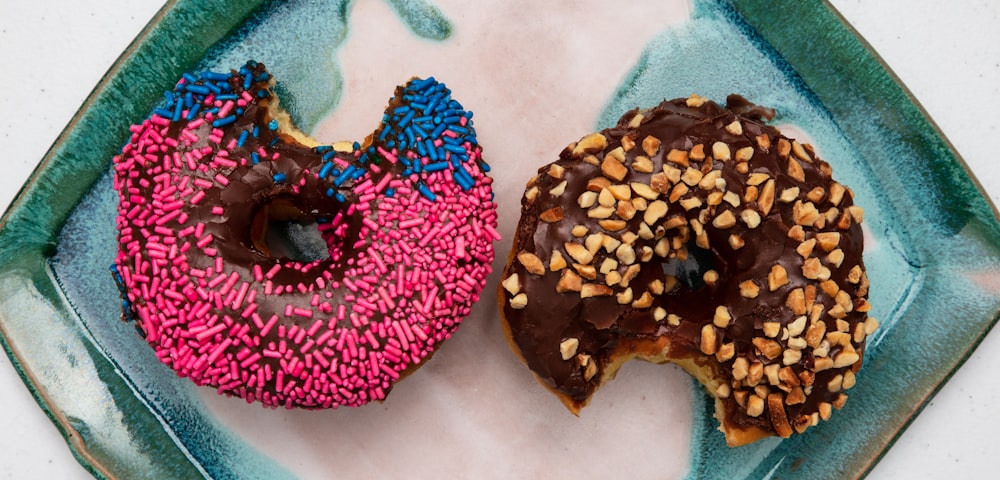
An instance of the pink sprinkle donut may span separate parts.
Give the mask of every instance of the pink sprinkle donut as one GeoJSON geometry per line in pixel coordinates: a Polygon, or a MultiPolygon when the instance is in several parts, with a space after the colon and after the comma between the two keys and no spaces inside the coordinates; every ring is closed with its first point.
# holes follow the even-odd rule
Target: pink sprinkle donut
{"type": "Polygon", "coordinates": [[[416,369],[459,326],[484,287],[494,258],[493,241],[499,239],[488,165],[482,159],[469,113],[450,97],[450,91],[432,78],[412,80],[396,91],[377,130],[361,144],[352,141],[320,146],[292,126],[271,88],[274,82],[262,63],[250,62],[237,72],[185,74],[149,119],[131,128],[131,138],[114,160],[114,186],[120,197],[117,220],[119,249],[113,269],[123,293],[126,316],[134,321],[161,361],[197,384],[268,406],[319,408],[360,405],[385,398],[395,381],[416,369]],[[330,258],[300,261],[274,254],[265,236],[268,223],[275,220],[316,221],[330,258]]]}

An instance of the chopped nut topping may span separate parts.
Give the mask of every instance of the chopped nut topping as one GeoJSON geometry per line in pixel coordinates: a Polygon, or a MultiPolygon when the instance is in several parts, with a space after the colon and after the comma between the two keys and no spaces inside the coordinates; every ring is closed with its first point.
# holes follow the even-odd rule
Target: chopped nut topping
{"type": "Polygon", "coordinates": [[[573,149],[572,152],[573,157],[579,157],[586,153],[592,154],[604,150],[607,145],[607,141],[604,135],[600,133],[591,133],[580,140],[573,149]]]}
{"type": "Polygon", "coordinates": [[[651,176],[650,181],[650,186],[652,190],[658,193],[665,193],[669,191],[671,184],[668,179],[666,173],[660,172],[662,173],[657,173],[651,176]]]}
{"type": "Polygon", "coordinates": [[[641,113],[636,113],[629,122],[628,125],[629,128],[637,128],[641,123],[645,116],[641,113]]]}
{"type": "Polygon", "coordinates": [[[799,182],[805,182],[805,174],[803,169],[801,165],[793,158],[788,158],[788,164],[786,172],[788,176],[799,182]]]}
{"type": "Polygon", "coordinates": [[[802,226],[796,225],[789,229],[788,234],[788,238],[801,242],[805,242],[805,232],[802,226]]]}
{"type": "Polygon", "coordinates": [[[775,184],[773,178],[765,183],[761,190],[757,200],[761,213],[765,216],[769,214],[774,204],[775,184]]]}
{"type": "Polygon", "coordinates": [[[605,235],[602,239],[601,246],[609,253],[616,250],[622,242],[619,240],[613,237],[605,235]]]}
{"type": "Polygon", "coordinates": [[[675,149],[671,149],[666,156],[666,161],[685,167],[689,167],[688,153],[687,151],[675,149]]]}
{"type": "Polygon", "coordinates": [[[617,261],[611,258],[605,258],[601,265],[599,270],[601,274],[606,274],[617,269],[618,265],[617,261]]]}
{"type": "Polygon", "coordinates": [[[598,197],[598,193],[591,191],[585,191],[578,197],[577,202],[580,207],[584,209],[590,208],[596,201],[598,197]]]}
{"type": "Polygon", "coordinates": [[[676,326],[680,325],[681,317],[675,314],[668,314],[667,317],[667,323],[672,326],[676,326]]]}
{"type": "Polygon", "coordinates": [[[506,290],[512,295],[517,295],[520,291],[520,287],[519,278],[517,273],[513,273],[502,282],[502,287],[506,290]]]}
{"type": "Polygon", "coordinates": [[[816,244],[816,238],[811,238],[799,244],[796,248],[797,253],[804,258],[809,258],[813,251],[816,244]]]}
{"type": "Polygon", "coordinates": [[[756,137],[756,141],[759,148],[766,151],[770,149],[771,143],[769,136],[765,133],[764,133],[756,137]]]}
{"type": "Polygon", "coordinates": [[[614,207],[616,203],[616,199],[612,193],[609,186],[601,190],[598,196],[598,205],[606,207],[614,207]]]}
{"type": "Polygon", "coordinates": [[[613,286],[617,285],[621,282],[622,278],[621,274],[616,271],[611,271],[605,275],[605,284],[609,286],[613,286]]]}
{"type": "Polygon", "coordinates": [[[696,94],[691,94],[686,100],[686,106],[693,108],[697,108],[703,105],[707,100],[707,99],[696,94]]]}
{"type": "Polygon", "coordinates": [[[783,138],[778,139],[778,149],[777,151],[780,157],[784,158],[788,156],[791,150],[791,146],[789,142],[783,138]]]}
{"type": "Polygon", "coordinates": [[[527,297],[525,293],[521,293],[514,296],[510,301],[510,307],[514,309],[524,309],[527,305],[528,301],[527,297]]]}
{"type": "Polygon", "coordinates": [[[773,265],[768,275],[768,282],[769,290],[773,292],[782,286],[786,285],[788,281],[787,273],[783,266],[777,264],[773,265]]]}
{"type": "Polygon", "coordinates": [[[719,274],[714,270],[707,270],[703,275],[703,280],[707,285],[712,286],[718,282],[719,278],[719,274]]]}
{"type": "Polygon", "coordinates": [[[843,351],[834,358],[834,368],[840,368],[850,366],[856,363],[860,360],[860,356],[856,352],[850,351],[843,351]]]}
{"type": "Polygon", "coordinates": [[[823,199],[825,192],[824,187],[818,186],[811,190],[806,194],[806,198],[811,201],[815,203],[819,203],[823,199]]]}
{"type": "Polygon", "coordinates": [[[663,320],[667,315],[667,314],[666,310],[661,307],[657,307],[653,312],[654,320],[659,321],[663,320]]]}
{"type": "Polygon", "coordinates": [[[650,186],[643,183],[637,182],[632,182],[630,185],[632,191],[634,191],[638,195],[648,200],[655,200],[659,197],[659,193],[650,186]]]}
{"type": "Polygon", "coordinates": [[[731,228],[736,225],[736,219],[734,215],[731,210],[726,210],[720,214],[713,219],[712,225],[716,228],[722,229],[726,229],[731,228]]]}
{"type": "Polygon", "coordinates": [[[735,159],[739,162],[747,162],[753,157],[754,151],[753,147],[749,146],[738,149],[735,154],[735,159]]]}
{"type": "Polygon", "coordinates": [[[807,162],[812,162],[812,159],[800,143],[794,140],[793,140],[791,145],[793,154],[800,159],[807,162]]]}
{"type": "Polygon", "coordinates": [[[763,413],[764,407],[764,400],[760,397],[755,394],[751,394],[747,401],[747,408],[746,412],[748,416],[753,417],[759,417],[763,413]]]}
{"type": "Polygon", "coordinates": [[[575,237],[580,238],[586,236],[589,232],[586,226],[582,225],[575,225],[571,231],[571,234],[575,237]]]}
{"type": "Polygon", "coordinates": [[[635,140],[631,134],[622,137],[621,142],[621,146],[625,152],[631,151],[633,147],[634,149],[635,144],[635,140]]]}
{"type": "Polygon", "coordinates": [[[622,230],[626,228],[627,222],[623,220],[600,220],[599,225],[605,230],[613,232],[622,230]]]}
{"type": "Polygon", "coordinates": [[[564,243],[564,247],[570,256],[579,263],[584,264],[588,264],[593,260],[593,255],[587,248],[580,244],[571,242],[564,243]]]}
{"type": "Polygon", "coordinates": [[[653,136],[646,136],[642,142],[642,148],[646,155],[651,157],[655,155],[658,151],[661,143],[659,139],[653,136]]]}
{"type": "Polygon", "coordinates": [[[746,224],[748,228],[752,229],[756,228],[760,225],[761,219],[760,215],[754,210],[747,209],[740,212],[740,219],[746,224]]]}
{"type": "Polygon", "coordinates": [[[728,242],[730,246],[733,250],[738,250],[742,248],[745,244],[744,240],[740,237],[734,234],[733,234],[728,237],[728,242]]]}
{"type": "Polygon", "coordinates": [[[587,190],[596,193],[601,191],[605,188],[609,186],[611,183],[609,179],[605,177],[601,176],[602,177],[594,177],[588,180],[587,186],[587,190]]]}
{"type": "Polygon", "coordinates": [[[653,298],[649,291],[645,291],[640,297],[632,302],[632,308],[649,308],[652,304],[653,298]]]}
{"type": "Polygon", "coordinates": [[[539,217],[543,222],[551,223],[558,222],[564,218],[564,213],[562,207],[555,207],[541,213],[539,217]]]}
{"type": "Polygon", "coordinates": [[[565,172],[565,168],[555,163],[554,163],[549,166],[548,172],[549,176],[556,179],[562,179],[565,172]]]}
{"type": "Polygon", "coordinates": [[[793,207],[792,217],[796,224],[806,226],[811,226],[820,218],[820,214],[813,203],[809,202],[796,201],[793,207]]]}
{"type": "Polygon", "coordinates": [[[628,169],[620,162],[609,156],[604,159],[601,165],[602,173],[606,176],[617,181],[622,181],[628,173],[628,169]]]}
{"type": "Polygon", "coordinates": [[[739,136],[743,134],[743,129],[741,124],[738,119],[725,126],[725,130],[730,134],[735,136],[739,136]]]}
{"type": "Polygon", "coordinates": [[[750,280],[746,280],[739,284],[740,292],[741,296],[745,298],[756,298],[759,294],[759,287],[754,281],[750,280]]]}
{"type": "Polygon", "coordinates": [[[518,261],[523,265],[528,272],[537,275],[544,275],[545,269],[540,259],[535,255],[529,252],[523,251],[517,254],[518,261]]]}
{"type": "Polygon", "coordinates": [[[644,213],[643,218],[644,222],[648,225],[652,225],[666,214],[669,206],[661,200],[655,200],[657,201],[650,202],[644,213]]]}
{"type": "Polygon", "coordinates": [[[596,280],[597,276],[597,272],[595,267],[590,265],[582,265],[574,262],[573,267],[579,275],[585,279],[590,280],[596,280]]]}
{"type": "Polygon", "coordinates": [[[785,365],[792,365],[798,363],[801,359],[801,350],[797,349],[792,349],[791,348],[783,350],[783,358],[782,363],[785,365]]]}
{"type": "Polygon", "coordinates": [[[688,167],[684,172],[680,180],[689,186],[694,186],[699,184],[702,179],[704,175],[701,171],[690,167],[688,167]]]}
{"type": "Polygon", "coordinates": [[[781,393],[772,393],[767,396],[767,404],[769,417],[774,428],[776,435],[783,438],[788,438],[793,432],[791,425],[789,422],[785,409],[785,404],[781,393]]]}
{"type": "Polygon", "coordinates": [[[697,161],[705,160],[706,156],[704,150],[704,144],[697,144],[692,147],[688,155],[689,159],[697,161]]]}
{"type": "Polygon", "coordinates": [[[846,188],[842,185],[835,182],[830,187],[830,196],[829,200],[831,204],[836,206],[839,205],[843,198],[844,193],[846,192],[846,188]]]}
{"type": "Polygon", "coordinates": [[[798,198],[800,191],[799,187],[790,187],[782,191],[780,195],[779,200],[784,203],[790,203],[798,198]]]}
{"type": "Polygon", "coordinates": [[[630,287],[625,289],[616,295],[617,302],[622,305],[630,304],[633,299],[633,291],[630,287]]]}
{"type": "Polygon", "coordinates": [[[566,262],[560,251],[556,250],[553,250],[549,263],[549,269],[552,271],[559,271],[567,266],[566,262]]]}
{"type": "Polygon", "coordinates": [[[596,254],[601,247],[603,243],[603,239],[605,235],[602,233],[596,233],[590,235],[585,238],[584,245],[588,252],[592,255],[596,254]]]}
{"type": "Polygon", "coordinates": [[[586,283],[582,285],[580,293],[581,298],[587,298],[599,296],[610,296],[614,291],[609,287],[604,285],[591,283],[586,283]]]}
{"type": "Polygon", "coordinates": [[[725,362],[733,358],[735,354],[735,345],[732,341],[721,345],[716,353],[716,357],[717,361],[721,362],[725,362]]]}
{"type": "Polygon", "coordinates": [[[612,185],[606,188],[610,193],[614,199],[621,201],[626,201],[631,199],[631,193],[632,191],[629,185],[620,184],[622,185],[612,185]]]}
{"type": "Polygon", "coordinates": [[[565,360],[569,360],[575,356],[577,352],[579,345],[579,340],[576,338],[569,338],[561,342],[559,347],[562,359],[565,360]]]}
{"type": "Polygon", "coordinates": [[[727,383],[722,383],[717,386],[715,392],[715,396],[718,398],[722,398],[724,399],[729,397],[731,393],[731,388],[727,383]]]}
{"type": "Polygon", "coordinates": [[[717,338],[714,326],[706,323],[701,329],[700,348],[703,354],[710,355],[715,354],[717,348],[716,341],[717,343],[717,338]]]}
{"type": "Polygon", "coordinates": [[[766,337],[773,338],[777,337],[781,330],[781,326],[780,322],[774,321],[767,321],[762,323],[762,330],[766,337]]]}
{"type": "Polygon", "coordinates": [[[573,292],[580,292],[583,284],[581,277],[580,277],[570,269],[563,270],[559,281],[556,286],[556,290],[558,293],[573,292]]]}
{"type": "Polygon", "coordinates": [[[859,223],[863,222],[864,216],[864,212],[862,207],[856,205],[852,205],[845,210],[851,215],[855,223],[859,223]]]}
{"type": "Polygon", "coordinates": [[[529,203],[533,203],[537,197],[539,191],[537,187],[533,186],[526,190],[525,194],[525,198],[529,203]]]}
{"type": "Polygon", "coordinates": [[[564,192],[568,182],[564,180],[564,181],[560,182],[557,186],[549,190],[550,195],[554,197],[560,197],[564,192]]]}
{"type": "Polygon", "coordinates": [[[649,158],[645,156],[640,155],[636,156],[631,165],[632,169],[637,172],[644,173],[653,173],[653,166],[652,162],[649,158]]]}
{"type": "Polygon", "coordinates": [[[716,308],[713,320],[714,325],[720,328],[724,329],[728,327],[732,319],[731,315],[726,307],[721,305],[716,308]]]}
{"type": "Polygon", "coordinates": [[[589,209],[587,212],[588,217],[591,218],[602,219],[610,217],[616,210],[612,207],[599,206],[589,209]]]}
{"type": "Polygon", "coordinates": [[[617,257],[621,264],[627,265],[631,265],[635,263],[636,257],[634,249],[630,244],[623,244],[618,247],[615,253],[616,257],[617,257]]]}
{"type": "Polygon", "coordinates": [[[786,299],[786,304],[792,311],[796,315],[804,315],[806,312],[806,308],[804,292],[802,288],[791,290],[786,299]]]}
{"type": "Polygon", "coordinates": [[[823,266],[818,258],[813,257],[805,260],[802,269],[803,276],[808,279],[819,280],[826,280],[830,278],[831,272],[827,267],[823,266]]]}
{"type": "Polygon", "coordinates": [[[843,375],[842,389],[846,390],[852,388],[856,383],[856,376],[854,372],[850,370],[846,370],[843,375]]]}
{"type": "Polygon", "coordinates": [[[606,158],[610,157],[620,163],[624,163],[626,158],[623,148],[619,146],[614,149],[610,151],[606,154],[606,158]]]}
{"type": "Polygon", "coordinates": [[[721,178],[721,170],[712,170],[706,173],[705,173],[698,185],[701,188],[705,190],[710,190],[714,189],[719,188],[718,182],[721,178]]]}
{"type": "Polygon", "coordinates": [[[713,156],[716,160],[723,161],[729,161],[731,158],[731,151],[729,145],[723,142],[715,142],[712,147],[713,156]]]}
{"type": "Polygon", "coordinates": [[[830,252],[838,246],[841,238],[840,232],[824,232],[816,234],[816,239],[820,247],[826,252],[830,252]]]}

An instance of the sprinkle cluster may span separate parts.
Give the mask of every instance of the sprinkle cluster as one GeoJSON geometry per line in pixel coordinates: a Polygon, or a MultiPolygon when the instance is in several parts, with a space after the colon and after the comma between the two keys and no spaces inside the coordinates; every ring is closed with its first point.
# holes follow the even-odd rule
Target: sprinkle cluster
{"type": "Polygon", "coordinates": [[[499,238],[491,185],[470,118],[446,87],[433,79],[413,80],[397,91],[369,145],[347,142],[307,149],[285,134],[269,110],[271,78],[262,64],[251,62],[237,72],[186,74],[147,121],[132,127],[132,136],[114,161],[115,187],[119,194],[119,252],[113,269],[126,297],[126,310],[165,364],[199,384],[269,406],[321,408],[360,405],[386,396],[394,381],[428,355],[457,328],[484,286],[495,254],[491,243],[499,238]],[[249,232],[259,207],[276,198],[287,198],[317,220],[331,258],[311,261],[276,258],[253,247],[249,232]]]}

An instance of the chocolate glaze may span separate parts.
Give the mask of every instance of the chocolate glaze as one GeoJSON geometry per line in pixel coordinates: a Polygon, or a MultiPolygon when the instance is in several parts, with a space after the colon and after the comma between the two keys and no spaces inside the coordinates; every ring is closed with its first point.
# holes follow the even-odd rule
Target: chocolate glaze
{"type": "MultiPolygon", "coordinates": [[[[788,234],[795,224],[793,209],[796,201],[811,202],[821,214],[829,214],[833,220],[814,222],[802,228],[806,242],[822,232],[839,232],[843,260],[838,267],[830,263],[827,252],[816,245],[810,257],[819,259],[840,291],[848,292],[853,308],[841,316],[850,335],[866,320],[867,279],[848,281],[849,272],[858,265],[863,273],[861,227],[847,212],[853,204],[849,189],[835,206],[831,201],[831,168],[806,145],[799,152],[809,160],[797,159],[790,140],[760,121],[775,114],[733,94],[725,108],[700,98],[668,100],[649,110],[627,112],[615,127],[601,131],[607,145],[597,151],[580,150],[581,143],[570,144],[559,156],[555,179],[548,164],[528,184],[528,192],[538,192],[533,201],[525,195],[510,262],[502,278],[517,274],[519,291],[527,295],[527,306],[519,309],[506,300],[500,306],[517,348],[539,380],[570,400],[575,410],[584,406],[601,383],[605,367],[616,358],[665,336],[670,340],[667,358],[692,360],[708,367],[732,390],[724,399],[724,424],[742,430],[756,428],[786,437],[789,429],[775,426],[767,408],[759,416],[747,416],[747,397],[755,391],[752,382],[734,380],[733,365],[739,357],[751,364],[784,366],[782,354],[770,360],[752,343],[754,338],[768,338],[763,331],[764,322],[778,322],[784,329],[800,316],[785,305],[790,293],[800,288],[824,310],[815,320],[824,323],[826,332],[837,332],[838,320],[829,313],[838,301],[818,285],[821,281],[803,276],[804,257],[795,250],[802,243],[788,234]],[[573,261],[564,246],[564,242],[585,243],[570,232],[576,225],[586,226],[587,234],[602,233],[621,241],[625,232],[638,233],[644,216],[639,210],[622,231],[605,230],[578,205],[578,198],[588,190],[588,180],[604,176],[601,165],[607,155],[622,146],[627,172],[621,181],[611,180],[611,185],[638,182],[650,186],[652,177],[671,167],[686,168],[664,159],[672,149],[688,152],[701,144],[707,157],[704,161],[689,160],[691,167],[704,173],[720,169],[725,189],[692,187],[689,192],[670,202],[668,190],[657,197],[669,204],[667,214],[649,227],[666,224],[672,217],[683,216],[681,225],[658,233],[654,238],[635,237],[633,247],[638,256],[643,247],[654,248],[661,237],[674,240],[666,259],[654,253],[649,261],[634,260],[641,268],[629,285],[636,299],[680,260],[695,252],[699,218],[707,236],[709,265],[702,265],[700,273],[710,268],[719,274],[717,283],[688,286],[684,281],[654,297],[649,308],[620,304],[616,296],[626,288],[612,284],[612,295],[584,298],[576,291],[556,293],[562,271],[551,271],[548,263],[557,249],[574,270],[573,261]],[[788,188],[800,188],[793,202],[777,200],[766,215],[759,196],[749,195],[748,179],[753,173],[765,173],[774,180],[775,198],[788,188]],[[731,343],[735,352],[731,359],[703,352],[702,329],[713,323],[716,307],[727,306],[732,320],[726,328],[713,327],[717,337],[715,348],[731,343]],[[580,341],[576,351],[597,362],[598,372],[590,377],[574,357],[564,361],[559,345],[568,338],[580,341]],[[535,254],[546,267],[543,275],[530,274],[516,257],[521,251],[535,254]],[[775,264],[787,270],[788,283],[770,292],[767,275],[775,264]],[[738,208],[725,201],[709,207],[710,191],[735,193],[740,199],[738,208]],[[712,225],[714,219],[728,211],[735,215],[735,225],[721,229],[712,225]],[[732,160],[712,159],[714,143],[727,143],[732,160]],[[560,206],[564,218],[552,223],[540,220],[543,211],[560,206]],[[742,296],[740,284],[751,279],[760,289],[755,299],[742,296]],[[753,230],[740,218],[743,210],[754,210],[762,219],[753,230]],[[741,173],[736,151],[751,146],[754,152],[741,173]],[[676,324],[653,316],[658,307],[682,319],[676,324]],[[643,142],[648,136],[659,140],[661,146],[650,154],[644,151],[643,142]],[[636,171],[636,157],[649,157],[652,172],[636,171]],[[679,202],[695,197],[702,198],[702,206],[685,211],[679,202]],[[789,175],[790,158],[800,165],[804,176],[801,181],[789,175]],[[566,184],[561,196],[549,193],[565,179],[566,184]],[[729,240],[734,235],[744,243],[735,250],[729,240]],[[737,120],[742,129],[725,128],[737,120]]],[[[801,349],[801,360],[789,365],[797,380],[770,385],[766,376],[757,385],[768,385],[768,394],[780,394],[788,421],[800,431],[815,421],[821,409],[842,405],[841,392],[828,389],[828,382],[860,367],[861,361],[816,372],[812,346],[801,349]],[[795,387],[803,388],[804,400],[787,397],[795,387]]],[[[597,278],[583,283],[607,284],[599,266],[615,254],[602,247],[592,256],[597,278]]],[[[864,346],[863,335],[850,346],[861,356],[864,346]]],[[[784,350],[789,346],[787,334],[774,338],[784,350]]],[[[844,347],[832,346],[826,356],[834,359],[844,347]]],[[[625,275],[626,267],[622,261],[614,271],[625,275]]],[[[514,294],[501,288],[501,295],[509,300],[514,294]]]]}

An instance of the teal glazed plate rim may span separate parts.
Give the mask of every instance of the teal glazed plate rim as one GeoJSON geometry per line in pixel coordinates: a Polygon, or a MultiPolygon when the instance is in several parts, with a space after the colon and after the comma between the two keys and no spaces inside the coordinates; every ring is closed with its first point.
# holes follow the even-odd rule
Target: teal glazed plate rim
{"type": "MultiPolygon", "coordinates": [[[[824,1],[789,2],[776,17],[765,3],[748,0],[694,0],[694,21],[730,24],[800,96],[808,100],[860,158],[877,189],[869,195],[893,220],[865,219],[877,235],[907,279],[898,282],[894,305],[882,306],[883,327],[869,344],[863,374],[847,406],[828,424],[803,435],[755,449],[725,449],[712,430],[711,405],[701,397],[695,399],[695,422],[688,476],[692,478],[836,477],[857,479],[866,475],[942,386],[963,365],[1000,316],[1000,216],[957,153],[919,104],[866,42],[824,1]],[[851,438],[837,438],[836,431],[851,428],[851,438]]],[[[79,462],[98,478],[237,478],[253,474],[271,478],[291,475],[266,457],[248,457],[249,447],[211,445],[217,452],[205,454],[185,442],[192,433],[174,430],[98,337],[80,318],[79,292],[52,262],[64,246],[64,228],[95,185],[107,178],[111,159],[127,136],[129,125],[147,116],[164,91],[186,72],[206,67],[206,58],[223,58],[233,39],[248,39],[271,11],[287,8],[282,2],[169,0],[113,65],[43,158],[0,221],[0,343],[37,402],[60,431],[79,462]],[[105,401],[76,404],[84,390],[105,401]],[[91,409],[92,416],[80,416],[80,408],[91,409]],[[211,459],[223,457],[228,461],[214,465],[211,459]]],[[[434,42],[451,35],[452,24],[428,1],[388,0],[420,42],[434,42]]],[[[308,132],[337,101],[310,103],[294,97],[309,85],[278,86],[296,122],[308,132]]],[[[645,51],[615,96],[620,100],[635,100],[663,60],[653,49],[645,51]]],[[[309,75],[340,75],[337,65],[321,62],[303,67],[309,75]]],[[[331,13],[342,21],[355,2],[348,0],[331,13]]],[[[599,123],[617,116],[614,99],[606,108],[599,123]]],[[[669,43],[669,34],[656,41],[669,43]]]]}

